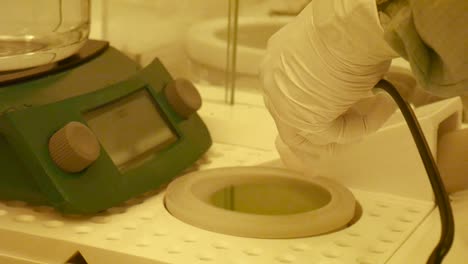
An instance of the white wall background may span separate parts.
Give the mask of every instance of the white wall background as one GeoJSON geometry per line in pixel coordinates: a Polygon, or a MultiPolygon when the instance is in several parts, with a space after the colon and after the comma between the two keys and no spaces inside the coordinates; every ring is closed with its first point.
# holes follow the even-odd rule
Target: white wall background
{"type": "Polygon", "coordinates": [[[179,0],[175,1],[169,0],[98,0],[93,2],[93,20],[98,21],[102,21],[103,9],[107,15],[107,21],[108,31],[106,36],[112,39],[121,40],[125,39],[129,46],[133,48],[144,46],[145,41],[151,40],[156,43],[167,42],[175,37],[184,33],[184,29],[196,21],[201,19],[205,19],[216,16],[222,16],[226,14],[227,6],[227,0],[179,0]],[[140,40],[143,40],[143,45],[140,40]]]}
{"type": "MultiPolygon", "coordinates": [[[[97,39],[104,39],[110,41],[111,45],[125,52],[136,59],[140,59],[143,64],[148,64],[155,56],[159,57],[174,75],[184,76],[187,71],[187,58],[184,51],[184,44],[186,31],[192,24],[198,21],[218,17],[227,17],[229,0],[92,0],[92,18],[91,37],[97,39]]],[[[258,16],[267,14],[270,7],[279,1],[293,1],[291,0],[240,0],[240,14],[244,16],[258,16]]]]}
{"type": "Polygon", "coordinates": [[[92,0],[92,21],[91,38],[110,40],[111,45],[125,52],[136,59],[141,59],[142,63],[146,64],[156,56],[163,60],[172,73],[184,73],[183,65],[173,65],[185,60],[183,46],[186,30],[194,23],[200,20],[227,15],[227,0],[92,0]]]}

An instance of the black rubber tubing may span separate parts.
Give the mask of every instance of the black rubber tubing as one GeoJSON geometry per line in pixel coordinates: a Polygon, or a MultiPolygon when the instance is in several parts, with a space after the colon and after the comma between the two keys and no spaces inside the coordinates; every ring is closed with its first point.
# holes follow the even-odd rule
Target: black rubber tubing
{"type": "Polygon", "coordinates": [[[453,243],[455,230],[454,218],[449,198],[440,175],[438,168],[425,138],[422,130],[412,109],[406,101],[402,97],[393,84],[383,78],[375,86],[376,89],[381,89],[387,92],[397,104],[401,111],[409,128],[427,173],[434,195],[436,204],[439,208],[439,212],[441,224],[441,235],[438,243],[432,252],[426,264],[440,264],[450,249],[453,243]]]}

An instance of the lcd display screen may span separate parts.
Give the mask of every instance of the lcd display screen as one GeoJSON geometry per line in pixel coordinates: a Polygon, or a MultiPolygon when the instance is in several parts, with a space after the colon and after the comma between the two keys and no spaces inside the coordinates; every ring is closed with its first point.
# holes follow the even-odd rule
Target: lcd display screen
{"type": "Polygon", "coordinates": [[[109,155],[114,163],[120,170],[124,170],[130,167],[134,167],[136,163],[140,164],[142,162],[153,156],[157,151],[172,144],[177,141],[177,136],[169,126],[155,102],[153,98],[146,89],[142,89],[118,100],[112,102],[90,111],[84,113],[84,117],[89,127],[95,134],[99,140],[102,146],[109,155]]]}

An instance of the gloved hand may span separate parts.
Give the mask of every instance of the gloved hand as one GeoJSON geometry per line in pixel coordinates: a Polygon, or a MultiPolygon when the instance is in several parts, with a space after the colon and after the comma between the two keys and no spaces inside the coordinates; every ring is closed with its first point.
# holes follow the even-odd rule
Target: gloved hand
{"type": "MultiPolygon", "coordinates": [[[[375,0],[313,0],[298,17],[275,34],[269,41],[266,56],[261,65],[261,74],[265,103],[276,123],[280,137],[277,142],[278,149],[283,159],[288,163],[289,155],[294,155],[303,163],[319,159],[325,154],[329,155],[338,150],[345,144],[356,142],[366,135],[377,130],[395,110],[395,105],[390,96],[385,93],[373,94],[372,89],[388,69],[392,58],[399,57],[383,39],[383,31],[380,25],[375,0]]],[[[299,167],[302,165],[292,162],[292,166],[299,167]]]]}

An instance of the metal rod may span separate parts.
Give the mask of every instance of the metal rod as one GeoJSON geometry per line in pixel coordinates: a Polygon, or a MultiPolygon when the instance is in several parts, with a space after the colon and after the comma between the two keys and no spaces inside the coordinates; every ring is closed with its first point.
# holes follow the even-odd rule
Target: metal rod
{"type": "Polygon", "coordinates": [[[239,0],[230,0],[228,7],[228,31],[227,42],[225,78],[225,103],[232,105],[235,103],[236,73],[237,49],[238,18],[239,6],[239,0]]]}

